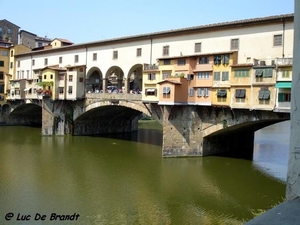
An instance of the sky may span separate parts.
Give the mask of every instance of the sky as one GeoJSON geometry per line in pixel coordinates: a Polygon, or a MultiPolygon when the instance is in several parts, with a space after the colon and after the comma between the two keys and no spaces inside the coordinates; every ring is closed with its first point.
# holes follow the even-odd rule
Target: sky
{"type": "Polygon", "coordinates": [[[47,1],[33,0],[21,1],[13,0],[8,2],[5,0],[0,0],[0,5],[5,5],[0,12],[0,20],[5,19],[19,26],[21,31],[22,29],[42,37],[46,36],[51,39],[58,38],[64,38],[76,44],[129,36],[191,27],[216,23],[261,17],[293,13],[294,11],[294,0],[188,0],[184,1],[168,0],[89,0],[84,1],[80,0],[55,0],[47,1]]]}

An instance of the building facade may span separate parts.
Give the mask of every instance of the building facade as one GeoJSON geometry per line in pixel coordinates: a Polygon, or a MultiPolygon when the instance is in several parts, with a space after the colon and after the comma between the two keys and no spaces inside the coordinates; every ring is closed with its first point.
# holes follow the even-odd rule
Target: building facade
{"type": "MultiPolygon", "coordinates": [[[[62,73],[67,73],[77,71],[73,76],[76,80],[72,87],[72,94],[64,95],[64,100],[71,100],[83,98],[86,92],[106,92],[109,86],[116,86],[118,90],[136,93],[136,90],[141,90],[143,102],[154,102],[159,104],[208,105],[219,107],[244,108],[270,110],[280,110],[285,108],[288,104],[290,89],[286,83],[290,81],[292,65],[285,65],[283,61],[293,56],[293,14],[287,14],[260,18],[249,19],[147,34],[79,44],[74,44],[63,39],[53,39],[50,48],[38,50],[16,55],[13,63],[16,67],[11,80],[23,79],[28,80],[32,79],[31,85],[36,85],[40,82],[49,82],[39,75],[42,68],[58,68],[63,71],[53,73],[53,87],[54,99],[62,97],[56,93],[70,93],[69,77],[65,82],[57,82],[62,73]],[[83,82],[78,81],[83,77],[83,82]]],[[[23,89],[28,89],[28,81],[23,89]]]]}

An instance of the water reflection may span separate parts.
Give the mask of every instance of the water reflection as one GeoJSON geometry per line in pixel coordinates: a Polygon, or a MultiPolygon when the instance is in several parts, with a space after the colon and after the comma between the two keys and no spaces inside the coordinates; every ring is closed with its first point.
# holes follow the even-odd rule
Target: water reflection
{"type": "Polygon", "coordinates": [[[258,169],[264,173],[277,179],[282,182],[286,181],[287,174],[288,154],[289,150],[290,128],[290,120],[285,122],[278,123],[260,130],[256,132],[255,137],[254,151],[253,160],[253,166],[258,169]]]}
{"type": "MultiPolygon", "coordinates": [[[[46,221],[42,224],[239,224],[253,218],[252,210],[268,209],[283,198],[285,190],[285,185],[269,176],[262,175],[258,166],[268,158],[256,155],[255,162],[244,160],[213,156],[201,158],[161,158],[161,129],[141,129],[137,134],[137,142],[115,138],[67,136],[49,137],[41,137],[39,129],[24,127],[0,127],[0,135],[7,138],[0,140],[1,147],[0,152],[0,224],[6,224],[3,215],[9,212],[28,214],[40,213],[48,215],[53,212],[61,214],[67,214],[80,213],[79,223],[72,222],[68,223],[46,221]]],[[[263,135],[258,134],[258,143],[264,145],[266,140],[263,135]]],[[[11,220],[8,224],[23,224],[11,220]]],[[[263,148],[259,147],[259,153],[263,155],[263,148]]]]}

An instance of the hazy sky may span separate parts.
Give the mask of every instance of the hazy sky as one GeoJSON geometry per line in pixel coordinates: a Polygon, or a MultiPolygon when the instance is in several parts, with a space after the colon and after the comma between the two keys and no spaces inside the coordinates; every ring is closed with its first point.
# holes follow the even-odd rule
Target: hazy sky
{"type": "Polygon", "coordinates": [[[9,1],[0,0],[1,9],[0,14],[0,19],[6,19],[17,25],[22,29],[41,36],[46,36],[51,39],[58,38],[64,38],[76,43],[82,43],[114,38],[183,28],[222,22],[276,15],[294,13],[294,0],[189,0],[185,1],[167,0],[150,0],[146,1],[142,0],[88,0],[84,1],[80,0],[60,0],[42,1],[38,0],[16,1],[17,0],[9,1]]]}

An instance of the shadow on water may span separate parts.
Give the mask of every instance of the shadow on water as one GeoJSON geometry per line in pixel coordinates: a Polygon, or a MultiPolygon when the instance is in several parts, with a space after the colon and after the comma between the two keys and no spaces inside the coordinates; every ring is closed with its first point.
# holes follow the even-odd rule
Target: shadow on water
{"type": "Polygon", "coordinates": [[[125,140],[130,141],[137,142],[145,144],[149,144],[158,146],[162,146],[162,135],[163,137],[161,125],[154,121],[145,121],[143,122],[139,122],[139,129],[140,130],[129,133],[106,134],[98,135],[94,135],[91,137],[97,137],[115,139],[125,140]]]}

